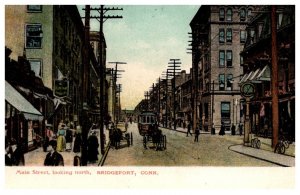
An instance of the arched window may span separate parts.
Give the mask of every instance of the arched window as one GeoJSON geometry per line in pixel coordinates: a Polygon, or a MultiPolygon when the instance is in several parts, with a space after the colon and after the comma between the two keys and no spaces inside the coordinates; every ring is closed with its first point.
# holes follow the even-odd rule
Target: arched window
{"type": "Polygon", "coordinates": [[[230,8],[228,8],[226,14],[226,20],[228,21],[232,21],[232,9],[230,8]]]}
{"type": "Polygon", "coordinates": [[[246,17],[246,11],[243,7],[240,11],[240,21],[245,21],[246,17]]]}
{"type": "Polygon", "coordinates": [[[224,8],[220,8],[219,11],[219,19],[220,21],[224,21],[225,17],[225,9],[224,8]]]}

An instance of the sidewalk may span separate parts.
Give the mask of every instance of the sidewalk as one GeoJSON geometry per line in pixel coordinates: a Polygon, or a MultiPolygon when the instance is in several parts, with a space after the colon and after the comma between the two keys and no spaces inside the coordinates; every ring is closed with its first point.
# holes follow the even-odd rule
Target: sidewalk
{"type": "Polygon", "coordinates": [[[262,160],[270,162],[281,166],[290,167],[295,167],[295,157],[294,157],[287,155],[280,154],[265,150],[261,149],[256,149],[251,147],[245,146],[241,144],[242,145],[238,145],[230,146],[229,149],[230,150],[249,156],[262,160]]]}
{"type": "MultiPolygon", "coordinates": [[[[281,166],[290,167],[295,167],[295,143],[290,144],[289,148],[285,150],[287,151],[283,154],[274,153],[272,148],[271,145],[272,140],[271,139],[259,137],[259,139],[261,142],[261,148],[259,149],[253,148],[248,146],[244,146],[243,143],[235,145],[230,146],[228,149],[235,152],[255,158],[273,163],[281,166]]],[[[231,135],[229,131],[225,132],[229,139],[234,139],[240,136],[236,135],[231,135]]],[[[176,127],[176,131],[179,132],[185,133],[187,132],[187,128],[176,127]]],[[[205,131],[201,130],[199,134],[210,134],[210,132],[205,131]]],[[[172,129],[159,126],[162,128],[173,130],[175,129],[172,129]]],[[[216,135],[211,135],[214,136],[216,135]]]]}
{"type": "MultiPolygon", "coordinates": [[[[37,149],[30,151],[24,154],[25,162],[25,166],[44,166],[44,162],[45,158],[49,151],[49,147],[47,152],[44,152],[42,147],[38,147],[37,149]]],[[[98,161],[94,163],[90,163],[88,162],[87,166],[98,166],[101,161],[103,161],[108,151],[109,147],[108,148],[109,140],[109,135],[108,130],[105,129],[104,133],[105,135],[106,143],[105,141],[104,148],[105,152],[102,156],[100,149],[100,145],[98,149],[99,152],[98,157],[98,161]]],[[[71,150],[72,151],[68,151],[58,152],[63,156],[64,162],[64,166],[75,166],[73,165],[74,161],[74,158],[76,155],[81,156],[81,153],[75,153],[71,150]]],[[[99,142],[99,146],[100,144],[100,137],[101,136],[97,135],[99,142]]],[[[74,141],[73,139],[72,148],[73,150],[74,145],[74,141]]]]}

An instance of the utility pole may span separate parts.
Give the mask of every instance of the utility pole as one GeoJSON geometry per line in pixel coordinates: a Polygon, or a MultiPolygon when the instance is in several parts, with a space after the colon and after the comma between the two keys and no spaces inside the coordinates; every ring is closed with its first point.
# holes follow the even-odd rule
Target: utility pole
{"type": "MultiPolygon", "coordinates": [[[[193,125],[192,129],[195,130],[197,127],[197,112],[198,92],[198,81],[199,83],[198,74],[198,64],[200,60],[200,52],[198,48],[199,48],[200,46],[202,51],[201,43],[199,43],[199,33],[193,33],[195,32],[189,33],[188,34],[193,35],[188,37],[192,38],[192,40],[188,42],[192,43],[188,45],[192,47],[187,49],[192,51],[190,52],[186,52],[192,54],[192,98],[192,119],[193,125]]],[[[199,120],[202,121],[202,119],[199,120]]]]}
{"type": "Polygon", "coordinates": [[[149,101],[148,103],[149,99],[149,93],[147,90],[144,94],[147,106],[146,104],[146,109],[148,112],[149,108],[149,101]]]}
{"type": "MultiPolygon", "coordinates": [[[[115,98],[117,95],[117,79],[121,77],[117,77],[119,76],[118,72],[126,72],[123,70],[118,70],[118,65],[121,64],[128,64],[125,62],[108,62],[111,64],[115,64],[115,69],[113,71],[113,88],[115,98]]],[[[114,110],[114,122],[116,122],[116,113],[117,113],[115,109],[114,110]]],[[[116,101],[113,102],[114,108],[116,108],[116,101]]]]}
{"type": "Polygon", "coordinates": [[[159,119],[159,123],[160,121],[160,97],[161,99],[160,94],[160,76],[158,79],[158,109],[159,119]]]}
{"type": "Polygon", "coordinates": [[[87,138],[89,125],[91,125],[88,121],[88,117],[85,106],[87,103],[87,93],[88,89],[87,85],[89,78],[89,54],[90,42],[89,38],[90,24],[90,6],[86,4],[85,9],[85,22],[84,31],[85,35],[84,52],[84,59],[82,77],[82,96],[81,111],[82,111],[79,121],[80,119],[80,124],[82,127],[82,136],[81,155],[81,160],[82,166],[86,166],[87,164],[87,138]]]}
{"type": "Polygon", "coordinates": [[[278,74],[277,53],[277,23],[276,10],[276,6],[272,4],[271,9],[271,44],[272,52],[271,50],[272,70],[271,86],[272,94],[272,124],[273,132],[272,147],[275,147],[278,141],[279,118],[278,107],[278,74]]]}
{"type": "Polygon", "coordinates": [[[172,70],[173,77],[172,88],[173,104],[173,118],[174,130],[176,130],[176,115],[175,111],[176,107],[175,102],[175,85],[176,77],[176,73],[179,73],[175,71],[180,70],[182,69],[179,68],[181,63],[180,61],[179,63],[180,59],[170,59],[170,60],[168,67],[173,69],[168,69],[171,70],[172,70]]]}
{"type": "Polygon", "coordinates": [[[170,77],[169,72],[170,74],[169,70],[168,68],[166,72],[163,72],[163,76],[166,76],[165,83],[165,89],[166,87],[165,93],[166,93],[165,97],[166,101],[164,102],[166,102],[166,106],[165,119],[165,127],[168,127],[168,121],[169,115],[168,117],[169,113],[168,101],[169,85],[169,75],[170,77]]]}
{"type": "Polygon", "coordinates": [[[103,55],[103,44],[104,40],[103,27],[103,23],[108,19],[113,19],[122,18],[122,16],[113,16],[107,15],[109,16],[104,15],[107,11],[124,10],[121,8],[117,8],[111,7],[113,8],[107,8],[103,6],[105,5],[100,5],[100,8],[90,8],[91,11],[98,11],[100,15],[101,16],[90,16],[90,18],[94,18],[98,20],[100,22],[99,39],[99,57],[100,79],[100,137],[101,141],[100,145],[101,149],[101,154],[105,154],[104,145],[104,138],[105,140],[104,131],[104,115],[108,113],[103,112],[106,107],[106,104],[104,95],[106,96],[105,88],[106,70],[105,59],[103,55]]]}

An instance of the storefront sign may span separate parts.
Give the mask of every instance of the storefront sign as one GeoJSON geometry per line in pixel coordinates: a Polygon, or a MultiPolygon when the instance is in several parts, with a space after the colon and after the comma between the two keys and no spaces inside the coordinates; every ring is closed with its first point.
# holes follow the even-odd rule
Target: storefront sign
{"type": "Polygon", "coordinates": [[[55,80],[55,87],[54,92],[56,96],[60,97],[64,97],[68,96],[69,83],[68,80],[64,79],[62,80],[55,80]]]}

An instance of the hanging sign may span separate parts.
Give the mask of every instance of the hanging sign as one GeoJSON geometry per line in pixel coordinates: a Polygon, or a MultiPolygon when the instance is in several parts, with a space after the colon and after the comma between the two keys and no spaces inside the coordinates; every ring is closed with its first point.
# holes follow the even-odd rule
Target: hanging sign
{"type": "Polygon", "coordinates": [[[55,96],[61,97],[65,97],[68,96],[69,90],[69,81],[66,79],[62,79],[64,80],[55,80],[54,90],[55,96]]]}

